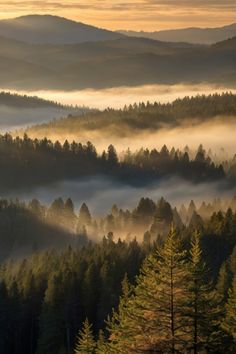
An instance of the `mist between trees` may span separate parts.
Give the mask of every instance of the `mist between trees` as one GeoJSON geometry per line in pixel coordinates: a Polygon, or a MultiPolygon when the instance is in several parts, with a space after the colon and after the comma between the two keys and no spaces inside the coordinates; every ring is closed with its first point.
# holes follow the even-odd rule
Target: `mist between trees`
{"type": "Polygon", "coordinates": [[[0,164],[2,171],[0,178],[2,191],[18,189],[31,188],[56,182],[66,180],[73,180],[86,177],[99,176],[107,177],[128,185],[140,186],[149,184],[166,177],[178,176],[190,181],[197,183],[204,182],[212,182],[222,180],[226,180],[234,185],[235,175],[235,158],[224,163],[225,169],[222,164],[215,164],[200,144],[195,156],[191,159],[189,155],[188,147],[183,151],[172,149],[170,150],[164,145],[160,151],[153,149],[154,150],[142,149],[133,153],[128,149],[120,159],[113,145],[109,145],[108,149],[99,156],[94,145],[90,141],[85,145],[74,142],[70,143],[66,140],[63,145],[57,141],[54,143],[46,138],[42,140],[36,139],[32,140],[25,134],[23,139],[18,137],[14,138],[9,134],[5,134],[4,136],[0,136],[0,164]]]}
{"type": "MultiPolygon", "coordinates": [[[[35,125],[26,129],[27,134],[32,138],[47,138],[64,142],[67,138],[69,141],[78,140],[84,143],[91,140],[100,152],[110,144],[116,145],[117,150],[120,152],[129,147],[132,151],[142,147],[146,148],[160,148],[165,144],[183,148],[183,142],[196,149],[200,142],[204,144],[207,149],[211,148],[215,150],[222,147],[232,155],[235,151],[234,133],[235,127],[235,118],[236,114],[235,107],[236,96],[231,93],[226,93],[221,95],[216,94],[207,96],[186,97],[182,99],[178,99],[171,103],[162,104],[157,102],[151,103],[141,103],[125,106],[124,109],[116,109],[108,108],[99,112],[88,112],[83,115],[78,116],[71,114],[67,118],[57,119],[45,124],[35,125]],[[227,142],[223,135],[227,135],[227,142]]],[[[23,137],[24,131],[16,133],[23,137]]]]}
{"type": "Polygon", "coordinates": [[[88,353],[144,353],[148,351],[159,353],[193,350],[213,353],[220,348],[232,353],[235,343],[235,276],[236,272],[235,255],[236,206],[235,199],[227,201],[216,200],[210,204],[203,203],[198,209],[193,201],[177,210],[161,197],[157,203],[147,198],[142,198],[134,210],[120,210],[114,204],[110,213],[102,218],[94,218],[84,203],[77,214],[70,199],[64,201],[58,198],[47,209],[35,199],[27,205],[19,201],[2,200],[0,204],[1,250],[8,246],[0,270],[0,311],[2,320],[0,342],[5,354],[15,354],[42,353],[46,354],[71,353],[88,353]],[[137,225],[145,232],[138,242],[135,237],[137,225]],[[22,259],[24,245],[29,257],[22,259]],[[120,229],[126,235],[123,240],[115,235],[121,235],[120,229]],[[21,252],[16,260],[17,247],[21,252]],[[98,242],[98,234],[103,235],[98,242]],[[96,240],[90,241],[90,235],[96,240]]]}

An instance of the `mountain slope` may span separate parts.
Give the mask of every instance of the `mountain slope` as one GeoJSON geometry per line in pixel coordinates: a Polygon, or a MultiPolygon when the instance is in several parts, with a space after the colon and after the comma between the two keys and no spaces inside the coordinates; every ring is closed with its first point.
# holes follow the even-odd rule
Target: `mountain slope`
{"type": "Polygon", "coordinates": [[[1,84],[3,88],[40,89],[54,89],[67,90],[85,88],[98,88],[151,84],[172,84],[184,82],[208,82],[229,84],[236,84],[236,38],[220,42],[211,46],[201,45],[190,45],[183,43],[170,43],[141,38],[135,38],[125,37],[114,40],[63,45],[33,44],[8,39],[0,37],[1,56],[0,61],[0,70],[1,84]]]}
{"type": "Polygon", "coordinates": [[[164,41],[181,42],[187,42],[197,44],[211,44],[236,36],[236,23],[234,24],[217,28],[188,28],[184,29],[168,30],[153,32],[146,32],[140,31],[142,32],[128,31],[120,31],[118,32],[128,36],[137,37],[141,37],[164,41]]]}
{"type": "Polygon", "coordinates": [[[8,131],[10,130],[27,126],[27,125],[36,124],[47,122],[54,118],[65,117],[71,114],[75,114],[79,116],[89,111],[89,109],[85,107],[80,107],[66,106],[57,103],[53,101],[49,101],[38,97],[34,97],[25,95],[12,94],[8,92],[0,92],[0,130],[8,131]]]}
{"type": "Polygon", "coordinates": [[[49,15],[27,15],[29,16],[24,16],[13,19],[5,20],[0,20],[0,35],[5,37],[27,42],[31,43],[42,44],[48,43],[53,44],[64,44],[79,43],[89,41],[98,41],[114,39],[124,36],[121,34],[106,30],[97,28],[92,26],[66,19],[61,17],[49,15]]]}

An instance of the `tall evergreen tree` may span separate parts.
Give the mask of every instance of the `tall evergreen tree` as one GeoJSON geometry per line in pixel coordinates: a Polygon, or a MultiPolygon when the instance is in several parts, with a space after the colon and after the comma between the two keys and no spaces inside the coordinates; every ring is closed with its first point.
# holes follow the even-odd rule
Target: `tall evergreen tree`
{"type": "Polygon", "coordinates": [[[109,354],[109,350],[107,346],[107,344],[105,340],[104,333],[101,329],[99,332],[99,333],[97,342],[96,347],[95,353],[98,354],[109,354]]]}
{"type": "Polygon", "coordinates": [[[57,354],[64,346],[64,337],[65,331],[62,310],[62,291],[63,287],[62,282],[62,274],[54,274],[49,280],[47,289],[45,293],[44,303],[43,303],[41,316],[40,317],[40,331],[37,350],[36,353],[39,354],[57,354]]]}
{"type": "Polygon", "coordinates": [[[79,221],[81,225],[90,225],[91,223],[91,216],[88,206],[84,203],[83,203],[80,209],[79,214],[79,221]]]}
{"type": "Polygon", "coordinates": [[[202,251],[200,245],[200,236],[198,232],[193,233],[193,239],[191,243],[190,257],[190,261],[188,269],[189,273],[188,288],[189,293],[186,299],[189,301],[187,315],[189,321],[190,337],[193,338],[189,340],[190,346],[190,350],[193,350],[194,354],[198,353],[207,348],[217,347],[221,336],[220,327],[220,323],[222,312],[220,299],[216,291],[213,290],[212,282],[209,281],[209,272],[205,264],[202,259],[202,251]]]}
{"type": "Polygon", "coordinates": [[[112,317],[108,319],[108,324],[107,328],[109,333],[109,340],[107,345],[108,349],[108,353],[114,354],[119,353],[125,354],[129,352],[133,352],[132,338],[133,338],[135,334],[134,332],[135,328],[133,326],[133,318],[131,314],[133,306],[132,305],[132,297],[131,297],[133,290],[128,281],[127,275],[126,274],[122,284],[122,294],[117,311],[113,310],[112,317]]]}
{"type": "Polygon", "coordinates": [[[229,333],[233,338],[235,344],[236,346],[236,276],[234,276],[232,284],[232,286],[229,290],[229,295],[228,300],[226,306],[226,313],[225,318],[222,324],[223,329],[229,333]]]}
{"type": "Polygon", "coordinates": [[[86,319],[83,325],[83,327],[81,331],[79,333],[75,349],[75,354],[95,354],[96,345],[92,331],[92,327],[89,323],[88,319],[86,319]]]}
{"type": "Polygon", "coordinates": [[[186,344],[184,340],[187,324],[185,316],[185,305],[187,272],[186,269],[186,253],[182,248],[182,244],[174,229],[172,229],[169,234],[164,247],[147,258],[142,268],[141,273],[137,280],[137,285],[134,290],[134,295],[128,300],[123,298],[118,314],[115,314],[115,322],[110,328],[110,339],[111,345],[118,347],[121,353],[130,353],[145,352],[149,351],[155,353],[174,353],[183,351],[186,344]],[[123,344],[123,338],[126,338],[123,344]]]}

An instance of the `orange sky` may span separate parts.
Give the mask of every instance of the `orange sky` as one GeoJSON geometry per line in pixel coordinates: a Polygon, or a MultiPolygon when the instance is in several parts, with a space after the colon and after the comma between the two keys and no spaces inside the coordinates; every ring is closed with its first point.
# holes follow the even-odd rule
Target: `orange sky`
{"type": "Polygon", "coordinates": [[[47,13],[66,17],[97,26],[114,30],[119,29],[129,29],[151,31],[163,29],[189,27],[195,26],[202,27],[209,27],[220,26],[236,22],[236,0],[127,0],[79,0],[81,1],[73,0],[12,0],[8,1],[4,0],[0,0],[0,18],[9,18],[34,13],[38,14],[47,13]]]}

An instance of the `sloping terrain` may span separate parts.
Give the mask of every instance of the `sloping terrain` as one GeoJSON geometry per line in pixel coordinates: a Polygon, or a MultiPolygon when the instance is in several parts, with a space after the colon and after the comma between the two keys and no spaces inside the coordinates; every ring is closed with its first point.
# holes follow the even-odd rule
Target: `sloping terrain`
{"type": "Polygon", "coordinates": [[[122,31],[118,32],[128,36],[135,37],[142,37],[149,38],[157,40],[177,42],[187,42],[197,44],[211,44],[236,36],[236,23],[230,25],[217,28],[190,28],[171,30],[167,30],[152,32],[146,32],[142,31],[138,32],[134,31],[122,31]]]}
{"type": "Polygon", "coordinates": [[[0,59],[0,68],[1,84],[3,88],[44,89],[55,89],[68,90],[86,88],[100,88],[149,84],[167,84],[201,82],[236,84],[236,37],[210,46],[189,45],[184,43],[161,42],[143,38],[130,38],[126,37],[107,41],[81,43],[66,45],[31,44],[14,40],[9,40],[4,37],[0,37],[1,54],[0,59]]]}
{"type": "Polygon", "coordinates": [[[77,43],[89,41],[96,41],[120,38],[122,34],[117,33],[81,23],[77,22],[61,17],[49,15],[27,15],[29,16],[24,16],[13,19],[5,20],[0,20],[0,35],[10,38],[31,43],[42,44],[48,43],[53,44],[60,44],[77,43]]]}

